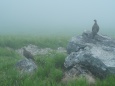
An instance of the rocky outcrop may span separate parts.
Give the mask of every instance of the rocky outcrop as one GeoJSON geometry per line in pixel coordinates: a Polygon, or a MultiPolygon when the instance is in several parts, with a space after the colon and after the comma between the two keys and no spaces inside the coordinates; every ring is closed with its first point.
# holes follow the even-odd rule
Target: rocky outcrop
{"type": "Polygon", "coordinates": [[[66,49],[62,48],[64,47],[59,47],[55,50],[54,50],[50,48],[39,48],[39,47],[35,45],[30,44],[28,45],[23,47],[15,51],[18,53],[23,56],[23,48],[24,48],[32,54],[33,56],[38,55],[44,55],[49,53],[50,52],[54,51],[59,52],[66,53],[66,49]]]}
{"type": "MultiPolygon", "coordinates": [[[[73,69],[73,68],[77,69],[76,72],[76,73],[79,72],[81,74],[87,73],[86,74],[90,73],[96,77],[103,78],[104,78],[108,75],[111,74],[115,74],[115,40],[107,36],[102,35],[98,35],[98,33],[93,40],[92,37],[92,33],[90,31],[86,31],[84,32],[83,33],[83,34],[79,36],[73,37],[72,38],[68,44],[67,49],[68,54],[69,54],[66,58],[64,64],[64,65],[68,70],[69,71],[73,69]],[[89,72],[86,72],[87,71],[89,72]]],[[[77,73],[76,75],[78,75],[77,73]]]]}
{"type": "Polygon", "coordinates": [[[37,65],[34,63],[36,63],[34,59],[34,56],[37,55],[42,55],[49,54],[49,53],[54,51],[62,53],[66,53],[66,50],[62,47],[60,47],[55,50],[54,50],[50,48],[38,48],[38,46],[30,44],[27,46],[25,46],[20,49],[16,50],[16,52],[20,54],[21,57],[28,57],[26,58],[25,58],[16,63],[16,68],[22,73],[30,73],[34,72],[37,68],[37,65]],[[26,53],[24,54],[23,55],[24,51],[23,53],[24,49],[26,49],[26,53]]]}

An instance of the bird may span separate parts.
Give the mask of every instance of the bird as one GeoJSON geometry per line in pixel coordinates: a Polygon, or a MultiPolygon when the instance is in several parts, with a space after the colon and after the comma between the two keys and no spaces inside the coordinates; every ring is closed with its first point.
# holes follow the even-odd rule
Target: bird
{"type": "Polygon", "coordinates": [[[96,36],[99,31],[99,27],[97,23],[97,20],[94,20],[94,25],[92,27],[92,40],[95,36],[95,34],[96,36]]]}
{"type": "Polygon", "coordinates": [[[27,58],[27,59],[31,59],[31,60],[35,61],[34,57],[33,56],[30,52],[25,49],[27,48],[23,48],[23,56],[27,58]]]}

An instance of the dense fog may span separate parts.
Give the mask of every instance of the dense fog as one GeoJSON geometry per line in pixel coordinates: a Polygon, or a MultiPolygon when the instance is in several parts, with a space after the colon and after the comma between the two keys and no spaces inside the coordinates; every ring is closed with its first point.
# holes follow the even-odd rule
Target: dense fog
{"type": "Polygon", "coordinates": [[[0,34],[28,34],[47,35],[75,35],[79,33],[81,33],[85,30],[91,30],[92,27],[94,23],[94,21],[92,20],[96,19],[100,29],[99,33],[105,34],[114,35],[115,29],[115,23],[114,25],[115,19],[115,1],[113,0],[1,0],[0,3],[0,34]]]}

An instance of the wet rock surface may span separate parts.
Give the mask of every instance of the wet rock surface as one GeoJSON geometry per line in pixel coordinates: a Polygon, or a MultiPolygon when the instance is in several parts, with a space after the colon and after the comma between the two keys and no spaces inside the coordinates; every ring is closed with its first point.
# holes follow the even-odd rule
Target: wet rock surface
{"type": "MultiPolygon", "coordinates": [[[[83,33],[83,34],[79,36],[73,37],[72,38],[69,42],[67,47],[67,51],[68,55],[65,60],[64,65],[67,69],[69,71],[76,67],[77,67],[76,73],[77,76],[78,75],[77,72],[81,73],[79,74],[85,74],[83,73],[89,74],[89,71],[93,76],[100,78],[104,78],[108,75],[111,74],[115,74],[115,40],[107,36],[102,35],[98,34],[96,35],[94,39],[90,38],[92,37],[92,33],[90,31],[86,31],[84,32],[83,33]],[[88,72],[84,72],[87,70],[88,72]],[[80,71],[82,72],[80,72],[78,71],[80,71]]],[[[74,73],[73,74],[74,76],[74,73]]]]}

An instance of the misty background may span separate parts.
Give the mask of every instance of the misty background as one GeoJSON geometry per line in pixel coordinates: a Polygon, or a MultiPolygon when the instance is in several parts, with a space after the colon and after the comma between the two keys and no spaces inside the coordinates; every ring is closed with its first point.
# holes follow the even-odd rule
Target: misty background
{"type": "Polygon", "coordinates": [[[96,19],[100,29],[99,33],[110,35],[114,35],[115,29],[115,0],[0,0],[0,34],[23,34],[50,35],[67,35],[67,34],[71,35],[75,35],[79,33],[81,34],[84,30],[91,30],[94,23],[94,21],[92,20],[96,19]]]}

